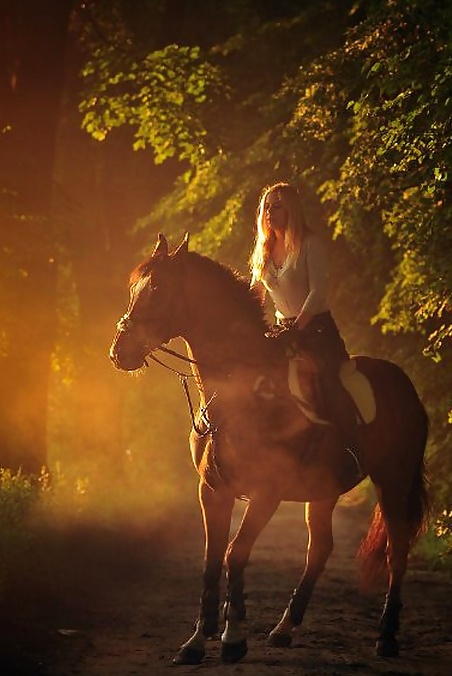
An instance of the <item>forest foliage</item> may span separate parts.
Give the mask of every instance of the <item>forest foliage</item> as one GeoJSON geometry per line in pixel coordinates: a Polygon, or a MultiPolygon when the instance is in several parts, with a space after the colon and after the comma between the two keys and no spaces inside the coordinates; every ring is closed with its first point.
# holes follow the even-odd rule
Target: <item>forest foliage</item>
{"type": "Polygon", "coordinates": [[[289,174],[326,203],[334,238],[342,234],[351,246],[365,252],[371,244],[385,251],[385,243],[393,254],[389,279],[374,320],[381,320],[383,331],[415,330],[428,333],[426,348],[438,357],[452,331],[450,323],[452,276],[448,258],[452,245],[449,165],[452,101],[450,94],[451,58],[450,37],[452,9],[438,2],[396,1],[374,3],[370,16],[348,29],[339,47],[331,34],[325,35],[324,23],[333,18],[328,2],[316,5],[314,22],[313,5],[292,19],[267,21],[249,36],[245,32],[205,51],[203,61],[198,48],[171,46],[128,64],[121,62],[126,70],[117,74],[107,53],[97,54],[84,72],[85,79],[94,77],[94,90],[101,92],[82,103],[84,126],[100,140],[117,124],[133,126],[136,148],[151,146],[157,163],[174,155],[178,145],[178,158],[190,161],[191,169],[180,180],[180,189],[168,196],[154,218],[181,219],[181,214],[196,215],[200,206],[208,200],[207,221],[187,223],[204,231],[203,240],[221,244],[231,236],[248,191],[261,187],[262,175],[289,174]],[[229,126],[240,131],[220,134],[208,131],[212,107],[219,106],[218,95],[229,99],[229,126]],[[211,201],[221,203],[222,230],[218,228],[219,215],[211,201]],[[317,54],[307,47],[313,42],[324,48],[317,54]],[[246,63],[256,77],[243,77],[246,63]],[[287,51],[291,57],[291,66],[283,70],[287,51]],[[257,68],[267,73],[264,87],[257,68]],[[192,99],[200,108],[193,110],[192,99]]]}

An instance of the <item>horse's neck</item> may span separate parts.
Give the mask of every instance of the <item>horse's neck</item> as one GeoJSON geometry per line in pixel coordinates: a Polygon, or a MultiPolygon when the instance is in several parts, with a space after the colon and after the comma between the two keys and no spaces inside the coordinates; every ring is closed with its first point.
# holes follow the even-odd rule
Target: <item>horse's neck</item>
{"type": "Polygon", "coordinates": [[[200,365],[202,372],[212,376],[232,370],[239,364],[248,363],[257,363],[265,358],[268,349],[264,335],[265,325],[264,320],[257,317],[255,312],[250,312],[251,307],[242,302],[239,294],[235,295],[230,283],[224,285],[224,280],[215,276],[207,278],[205,274],[193,275],[186,291],[189,302],[187,310],[187,324],[186,335],[183,336],[189,345],[194,358],[200,365]]]}
{"type": "Polygon", "coordinates": [[[198,325],[195,330],[188,331],[186,338],[190,351],[204,374],[215,376],[222,373],[227,374],[240,365],[258,365],[264,361],[266,353],[263,334],[254,327],[232,320],[230,323],[219,323],[206,326],[198,325]]]}

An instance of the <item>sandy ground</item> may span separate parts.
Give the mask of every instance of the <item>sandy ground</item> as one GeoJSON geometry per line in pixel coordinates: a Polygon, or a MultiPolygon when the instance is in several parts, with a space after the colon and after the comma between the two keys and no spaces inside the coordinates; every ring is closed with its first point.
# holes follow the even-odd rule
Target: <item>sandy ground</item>
{"type": "Polygon", "coordinates": [[[41,592],[17,593],[17,604],[10,598],[8,607],[2,606],[0,676],[69,676],[73,674],[88,676],[158,676],[166,674],[189,674],[257,676],[278,676],[301,675],[332,676],[397,674],[440,676],[452,673],[452,579],[443,573],[426,571],[418,561],[412,560],[404,589],[404,605],[400,635],[401,655],[395,659],[376,658],[374,646],[384,593],[383,588],[365,596],[358,591],[358,571],[355,555],[366,524],[361,509],[339,508],[335,517],[335,550],[314,595],[304,621],[291,648],[278,649],[266,647],[265,638],[284,608],[290,593],[300,577],[306,544],[302,505],[284,504],[280,509],[255,546],[247,573],[248,613],[248,654],[242,662],[224,666],[219,659],[219,641],[209,641],[206,660],[199,666],[173,666],[172,659],[180,644],[189,637],[197,611],[201,577],[202,532],[195,510],[148,532],[129,530],[126,534],[81,531],[58,554],[58,568],[51,571],[51,579],[45,579],[46,569],[36,569],[41,577],[41,592]]]}

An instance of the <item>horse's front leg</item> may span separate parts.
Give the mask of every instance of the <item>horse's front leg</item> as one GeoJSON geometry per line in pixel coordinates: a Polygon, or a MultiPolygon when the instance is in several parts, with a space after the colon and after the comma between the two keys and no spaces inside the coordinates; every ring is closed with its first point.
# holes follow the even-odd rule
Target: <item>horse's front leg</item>
{"type": "Polygon", "coordinates": [[[305,567],[300,583],[294,591],[289,603],[280,621],[270,633],[268,639],[269,644],[276,647],[287,647],[291,645],[294,629],[301,624],[317,580],[322,572],[333,549],[332,514],[338,498],[332,500],[306,504],[305,515],[309,536],[305,567]]]}
{"type": "Polygon", "coordinates": [[[237,532],[228,547],[225,560],[226,564],[228,583],[227,593],[224,611],[226,625],[221,638],[222,644],[221,655],[224,662],[235,662],[242,658],[247,652],[247,643],[243,628],[243,624],[246,614],[244,588],[244,570],[248,562],[252,548],[258,536],[274,514],[279,504],[279,500],[269,495],[255,495],[248,504],[237,532]]]}
{"type": "Polygon", "coordinates": [[[199,664],[204,657],[206,639],[218,633],[219,599],[219,588],[225,552],[228,543],[234,498],[229,492],[221,490],[213,491],[202,480],[199,485],[199,499],[202,513],[205,537],[205,550],[203,580],[203,589],[200,604],[200,612],[195,627],[195,632],[180,648],[173,661],[176,664],[199,664]]]}

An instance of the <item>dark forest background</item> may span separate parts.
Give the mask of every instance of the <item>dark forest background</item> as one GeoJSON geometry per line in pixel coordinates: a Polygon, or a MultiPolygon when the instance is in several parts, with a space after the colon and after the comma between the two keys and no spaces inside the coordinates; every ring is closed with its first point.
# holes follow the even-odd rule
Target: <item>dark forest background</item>
{"type": "Polygon", "coordinates": [[[138,379],[114,371],[107,354],[117,321],[127,305],[127,275],[162,231],[175,246],[188,230],[193,247],[247,274],[256,205],[263,185],[288,179],[301,189],[310,222],[328,236],[331,252],[331,305],[350,351],[391,359],[409,372],[428,410],[431,422],[428,463],[435,505],[435,534],[451,543],[452,499],[451,402],[452,225],[451,221],[452,5],[434,0],[115,0],[0,0],[0,457],[5,489],[14,482],[14,472],[35,473],[50,491],[45,467],[79,499],[91,491],[100,494],[104,502],[141,496],[147,510],[174,503],[186,492],[196,491],[187,448],[189,418],[178,381],[154,366],[138,379]]]}

